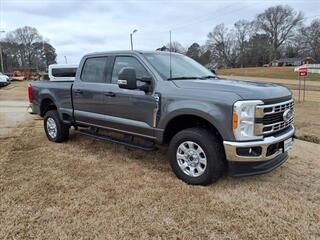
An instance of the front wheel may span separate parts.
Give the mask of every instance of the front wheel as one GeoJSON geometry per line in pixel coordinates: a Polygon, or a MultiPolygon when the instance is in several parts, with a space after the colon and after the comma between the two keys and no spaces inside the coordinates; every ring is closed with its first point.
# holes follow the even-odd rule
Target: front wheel
{"type": "Polygon", "coordinates": [[[181,131],[174,136],[170,143],[168,152],[169,154],[171,167],[178,178],[189,184],[198,185],[206,185],[216,181],[223,175],[224,169],[225,154],[224,154],[221,142],[217,138],[213,133],[201,128],[189,128],[181,131]]]}
{"type": "Polygon", "coordinates": [[[46,113],[44,117],[44,127],[47,137],[50,141],[57,142],[62,142],[68,139],[69,135],[69,128],[60,120],[58,112],[55,110],[51,110],[46,113]]]}

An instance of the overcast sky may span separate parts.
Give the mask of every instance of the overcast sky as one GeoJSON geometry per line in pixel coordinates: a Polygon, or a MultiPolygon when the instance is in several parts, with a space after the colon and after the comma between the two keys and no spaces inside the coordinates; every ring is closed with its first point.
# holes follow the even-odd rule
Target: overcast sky
{"type": "Polygon", "coordinates": [[[182,0],[172,1],[159,1],[153,0],[146,1],[138,0],[134,1],[80,0],[0,0],[0,29],[7,32],[23,26],[31,26],[37,28],[40,34],[56,48],[59,63],[63,63],[66,55],[69,63],[78,63],[83,55],[90,52],[101,51],[130,49],[129,33],[134,29],[138,29],[134,36],[134,49],[153,50],[166,44],[169,40],[168,30],[172,30],[172,41],[178,41],[186,47],[194,42],[205,43],[207,33],[212,30],[215,25],[221,23],[231,27],[236,20],[243,19],[251,20],[258,14],[268,7],[280,4],[288,4],[296,10],[303,10],[308,24],[316,16],[320,17],[320,0],[282,0],[270,1],[266,0],[256,1],[243,0],[239,1],[228,0],[220,1],[186,1],[182,0]]]}

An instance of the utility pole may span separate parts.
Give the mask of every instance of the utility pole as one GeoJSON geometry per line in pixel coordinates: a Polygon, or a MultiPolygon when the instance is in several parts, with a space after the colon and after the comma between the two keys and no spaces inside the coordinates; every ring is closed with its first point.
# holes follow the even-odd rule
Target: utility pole
{"type": "Polygon", "coordinates": [[[68,57],[64,56],[66,65],[68,62],[67,63],[67,58],[68,57]]]}
{"type": "MultiPolygon", "coordinates": [[[[4,73],[4,72],[3,57],[1,43],[0,46],[0,58],[1,72],[4,73]]],[[[1,33],[4,33],[6,31],[0,30],[0,41],[1,39],[1,33]]]]}
{"type": "Polygon", "coordinates": [[[170,74],[170,78],[172,78],[172,65],[170,64],[172,64],[171,60],[172,62],[171,57],[172,48],[171,33],[171,29],[169,32],[169,46],[170,50],[169,48],[170,55],[169,59],[170,58],[169,62],[170,61],[169,63],[170,67],[169,66],[170,70],[169,68],[170,74]]]}
{"type": "Polygon", "coordinates": [[[134,33],[138,31],[136,28],[135,31],[134,29],[132,33],[130,33],[130,35],[131,49],[132,51],[133,49],[133,37],[134,33]]]}

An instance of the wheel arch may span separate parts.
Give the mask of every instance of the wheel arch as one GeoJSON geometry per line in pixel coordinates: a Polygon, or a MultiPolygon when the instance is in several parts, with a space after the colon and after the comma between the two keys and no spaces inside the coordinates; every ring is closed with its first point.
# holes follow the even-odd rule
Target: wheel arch
{"type": "Polygon", "coordinates": [[[43,117],[46,113],[47,112],[51,110],[57,110],[57,107],[52,98],[48,96],[46,96],[41,100],[40,109],[40,116],[43,117]]]}
{"type": "Polygon", "coordinates": [[[224,137],[222,130],[218,126],[214,124],[217,121],[210,116],[201,112],[188,110],[187,112],[182,112],[174,114],[164,122],[163,123],[163,129],[164,129],[162,142],[165,143],[169,143],[173,136],[180,131],[187,128],[197,127],[201,127],[207,129],[216,135],[220,141],[223,141],[224,137]]]}

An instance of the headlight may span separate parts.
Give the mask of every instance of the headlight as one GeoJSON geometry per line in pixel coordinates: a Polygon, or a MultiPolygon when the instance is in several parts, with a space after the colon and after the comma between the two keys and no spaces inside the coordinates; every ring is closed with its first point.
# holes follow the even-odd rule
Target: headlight
{"type": "Polygon", "coordinates": [[[234,104],[233,111],[233,115],[232,124],[234,135],[237,140],[251,140],[260,139],[263,137],[261,136],[255,136],[254,132],[255,114],[255,110],[257,105],[263,104],[263,102],[259,100],[250,100],[246,101],[238,101],[234,104]]]}

